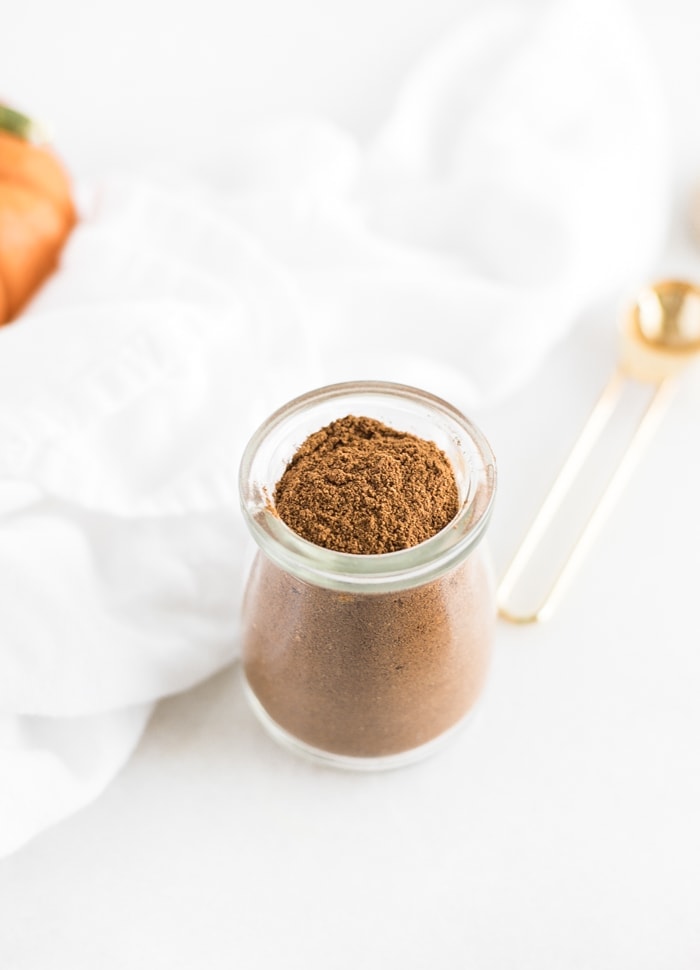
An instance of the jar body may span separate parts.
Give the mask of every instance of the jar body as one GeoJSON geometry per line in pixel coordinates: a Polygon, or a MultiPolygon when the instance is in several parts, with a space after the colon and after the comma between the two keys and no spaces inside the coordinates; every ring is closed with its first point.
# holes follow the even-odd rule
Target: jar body
{"type": "Polygon", "coordinates": [[[243,670],[249,688],[272,722],[292,739],[297,739],[309,752],[363,759],[383,759],[418,751],[457,725],[473,709],[486,679],[494,630],[493,583],[482,547],[442,577],[411,589],[379,593],[358,593],[316,586],[291,575],[259,552],[252,567],[244,603],[243,670]]]}
{"type": "MultiPolygon", "coordinates": [[[[464,459],[466,419],[449,413],[430,414],[436,400],[418,391],[393,385],[361,384],[322,389],[291,405],[291,421],[281,411],[252,443],[242,469],[241,494],[251,530],[260,545],[251,568],[244,599],[242,659],[248,694],[255,712],[277,739],[313,757],[341,766],[367,768],[387,767],[416,759],[467,718],[482,691],[488,670],[496,616],[494,585],[482,536],[494,493],[493,460],[483,440],[477,441],[477,459],[472,452],[464,459]],[[280,472],[308,431],[318,430],[327,419],[329,393],[332,398],[331,416],[361,412],[434,439],[450,456],[463,500],[457,519],[440,535],[409,550],[376,556],[356,556],[319,549],[292,533],[275,516],[269,500],[280,472]],[[410,414],[419,408],[418,428],[410,414]]],[[[469,425],[471,447],[478,433],[469,425]]]]}

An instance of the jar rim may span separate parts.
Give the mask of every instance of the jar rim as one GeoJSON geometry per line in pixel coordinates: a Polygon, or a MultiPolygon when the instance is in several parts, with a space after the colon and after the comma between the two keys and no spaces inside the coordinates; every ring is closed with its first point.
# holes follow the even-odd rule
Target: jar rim
{"type": "Polygon", "coordinates": [[[376,592],[419,585],[443,575],[466,557],[482,539],[492,511],[497,483],[496,461],[489,442],[478,428],[455,406],[430,392],[408,385],[382,381],[353,381],[322,386],[298,396],[276,410],[253,433],[244,451],[240,465],[239,486],[241,506],[247,526],[258,545],[281,568],[310,583],[334,588],[376,592]],[[316,545],[295,532],[274,511],[270,490],[254,478],[255,462],[261,448],[272,435],[315,406],[361,396],[381,400],[408,403],[435,412],[459,432],[459,446],[469,445],[469,477],[464,498],[456,515],[442,530],[419,544],[401,550],[378,554],[361,554],[341,552],[316,545]]]}

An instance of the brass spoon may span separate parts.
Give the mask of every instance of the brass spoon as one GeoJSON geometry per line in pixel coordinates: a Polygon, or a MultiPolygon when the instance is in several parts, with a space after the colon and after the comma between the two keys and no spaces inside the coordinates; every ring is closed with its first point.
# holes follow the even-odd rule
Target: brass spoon
{"type": "Polygon", "coordinates": [[[499,615],[508,621],[521,624],[540,622],[551,616],[563,593],[625,485],[636,461],[652,437],[670,400],[679,375],[700,351],[700,286],[680,280],[666,280],[650,285],[640,292],[623,320],[621,349],[618,366],[607,384],[506,571],[498,588],[499,615]],[[608,482],[601,498],[586,522],[573,547],[545,597],[532,612],[520,613],[512,611],[506,604],[593,447],[608,424],[627,380],[651,383],[656,389],[619,463],[608,482]]]}

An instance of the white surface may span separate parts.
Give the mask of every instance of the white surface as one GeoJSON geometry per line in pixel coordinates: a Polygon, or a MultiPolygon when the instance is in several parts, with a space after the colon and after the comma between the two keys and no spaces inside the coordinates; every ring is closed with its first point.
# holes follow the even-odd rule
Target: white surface
{"type": "MultiPolygon", "coordinates": [[[[555,621],[543,631],[500,628],[494,671],[478,722],[438,757],[414,768],[378,777],[347,776],[298,763],[263,737],[244,705],[235,667],[192,692],[162,704],[135,758],[99,802],[0,864],[0,964],[3,968],[162,967],[453,967],[500,968],[696,967],[700,961],[700,913],[699,633],[694,601],[700,565],[697,505],[700,471],[694,448],[700,393],[688,384],[605,536],[555,621]]],[[[228,44],[244,58],[227,60],[236,110],[318,108],[367,130],[411,55],[423,48],[437,23],[454,20],[458,5],[435,2],[407,12],[387,3],[358,5],[341,19],[307,4],[292,17],[282,5],[265,4],[231,18],[226,30],[204,29],[221,56],[228,44]],[[322,44],[309,43],[310,24],[325,32],[322,44]],[[374,68],[367,58],[377,49],[388,52],[374,68]]],[[[500,562],[604,378],[613,355],[606,307],[550,358],[538,381],[497,409],[475,415],[499,454],[502,486],[493,537],[500,562]]],[[[642,24],[658,46],[674,122],[679,191],[700,164],[700,126],[678,127],[700,83],[692,39],[699,22],[691,3],[638,4],[642,24]]],[[[11,60],[3,82],[29,103],[39,103],[39,81],[11,60]]],[[[114,19],[111,57],[118,57],[136,16],[136,3],[114,19]]],[[[678,223],[677,244],[665,264],[687,270],[697,259],[678,223]]],[[[136,52],[158,20],[155,7],[140,5],[136,52]]],[[[170,36],[189,29],[185,19],[157,33],[166,55],[170,36]]],[[[38,4],[27,3],[16,20],[25,19],[24,47],[38,4]]],[[[214,56],[200,59],[203,86],[212,83],[214,56]]],[[[82,146],[85,167],[99,167],[111,154],[93,155],[82,146]]],[[[69,65],[62,90],[78,89],[78,67],[69,65]]],[[[145,63],[131,60],[130,99],[145,63]]],[[[167,85],[159,78],[153,86],[153,106],[167,85]]],[[[183,74],[173,75],[175,95],[183,92],[183,74]]],[[[114,84],[109,86],[107,107],[117,104],[114,84]]],[[[80,25],[94,16],[86,4],[80,25]]],[[[94,53],[86,42],[84,69],[94,53]]],[[[177,116],[165,106],[166,126],[177,116]]],[[[206,24],[207,5],[196,8],[206,24]]]]}

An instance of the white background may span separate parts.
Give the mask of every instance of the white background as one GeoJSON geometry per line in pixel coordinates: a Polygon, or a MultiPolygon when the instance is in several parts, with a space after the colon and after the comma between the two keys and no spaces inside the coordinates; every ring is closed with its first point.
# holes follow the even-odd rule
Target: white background
{"type": "MultiPolygon", "coordinates": [[[[0,864],[0,966],[4,970],[236,968],[471,968],[475,970],[616,968],[689,970],[700,966],[700,630],[697,607],[700,546],[698,430],[700,391],[689,381],[557,618],[544,630],[500,627],[492,679],[477,722],[438,756],[415,768],[377,776],[343,775],[296,762],[263,735],[244,704],[237,667],[160,706],[136,756],[100,800],[0,864]]],[[[466,10],[465,0],[363,0],[350,4],[271,0],[253,4],[130,0],[108,6],[80,0],[26,0],[3,13],[2,95],[48,119],[74,173],[89,176],[113,169],[187,171],[216,183],[240,122],[262,116],[318,112],[366,137],[387,113],[405,70],[466,10]]],[[[601,307],[546,362],[536,381],[502,406],[475,416],[499,455],[502,488],[492,533],[497,562],[501,563],[613,364],[613,307],[601,307]]],[[[677,213],[674,234],[659,272],[700,273],[700,253],[687,230],[691,190],[700,169],[700,8],[688,0],[642,0],[634,6],[653,55],[671,114],[677,213]]]]}

